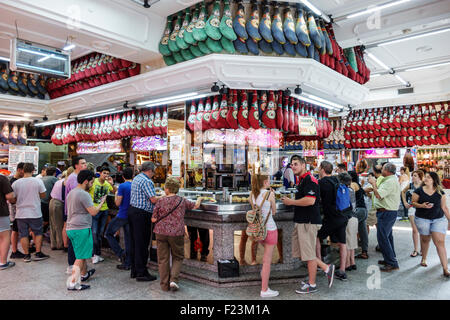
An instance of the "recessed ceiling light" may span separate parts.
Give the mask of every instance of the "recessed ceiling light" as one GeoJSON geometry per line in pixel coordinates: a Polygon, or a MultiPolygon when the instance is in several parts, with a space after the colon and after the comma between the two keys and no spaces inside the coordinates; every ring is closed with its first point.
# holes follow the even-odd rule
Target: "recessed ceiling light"
{"type": "Polygon", "coordinates": [[[416,51],[419,52],[428,52],[432,50],[432,47],[428,46],[423,46],[416,48],[416,51]]]}
{"type": "Polygon", "coordinates": [[[96,49],[99,50],[105,51],[110,49],[112,45],[112,44],[107,42],[98,40],[99,41],[95,41],[91,42],[91,46],[96,49]]]}

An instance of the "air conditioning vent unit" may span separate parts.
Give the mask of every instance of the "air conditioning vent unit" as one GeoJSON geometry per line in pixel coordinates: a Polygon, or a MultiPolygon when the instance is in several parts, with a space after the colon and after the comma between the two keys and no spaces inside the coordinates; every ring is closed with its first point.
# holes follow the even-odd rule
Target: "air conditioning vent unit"
{"type": "Polygon", "coordinates": [[[398,95],[407,94],[413,93],[414,92],[414,88],[412,87],[408,88],[398,89],[398,95]]]}
{"type": "Polygon", "coordinates": [[[19,71],[42,74],[58,78],[70,78],[71,74],[71,66],[70,53],[57,48],[55,48],[15,38],[11,42],[10,53],[11,51],[10,64],[10,69],[13,71],[19,71]]]}

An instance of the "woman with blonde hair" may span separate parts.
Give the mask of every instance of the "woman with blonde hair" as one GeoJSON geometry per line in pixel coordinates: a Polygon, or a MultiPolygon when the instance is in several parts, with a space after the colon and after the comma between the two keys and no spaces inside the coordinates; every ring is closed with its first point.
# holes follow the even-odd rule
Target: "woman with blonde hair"
{"type": "Polygon", "coordinates": [[[412,204],[416,209],[415,220],[420,236],[422,255],[421,267],[427,267],[426,260],[431,239],[435,245],[443,268],[443,275],[448,278],[450,275],[448,268],[447,254],[445,246],[445,237],[449,226],[450,214],[446,204],[446,196],[437,173],[433,172],[429,172],[425,174],[424,185],[413,192],[412,197],[412,204]]]}
{"type": "Polygon", "coordinates": [[[412,176],[412,182],[402,190],[402,194],[401,194],[404,205],[408,212],[409,221],[410,221],[412,229],[412,234],[414,249],[410,256],[413,257],[417,257],[419,254],[419,233],[414,219],[415,217],[415,213],[416,209],[411,205],[411,201],[412,195],[415,191],[423,185],[424,172],[421,170],[416,170],[418,171],[413,171],[412,176]]]}
{"type": "Polygon", "coordinates": [[[270,179],[269,175],[257,174],[252,176],[251,182],[252,186],[252,190],[249,199],[250,204],[254,207],[255,205],[259,207],[262,217],[263,222],[267,221],[266,225],[267,235],[265,239],[260,242],[264,247],[263,262],[261,273],[262,282],[260,296],[264,298],[267,297],[274,297],[279,295],[278,291],[271,290],[268,285],[272,258],[274,248],[278,240],[278,230],[273,217],[276,213],[276,209],[275,196],[273,192],[268,190],[270,186],[270,179]]]}

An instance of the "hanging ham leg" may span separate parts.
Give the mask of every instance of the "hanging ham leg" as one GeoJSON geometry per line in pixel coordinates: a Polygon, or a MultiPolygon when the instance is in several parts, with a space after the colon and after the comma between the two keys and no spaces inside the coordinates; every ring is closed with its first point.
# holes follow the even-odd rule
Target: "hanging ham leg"
{"type": "Polygon", "coordinates": [[[254,90],[252,92],[252,103],[249,112],[249,122],[250,126],[254,129],[258,129],[260,128],[259,121],[259,116],[258,99],[257,92],[258,91],[254,90]]]}
{"type": "Polygon", "coordinates": [[[277,106],[276,115],[277,129],[282,130],[283,130],[283,124],[284,118],[283,113],[283,93],[281,90],[278,92],[277,101],[278,99],[277,106]]]}
{"type": "Polygon", "coordinates": [[[244,90],[240,90],[241,103],[238,112],[238,122],[241,127],[245,129],[249,129],[250,125],[248,119],[248,101],[247,92],[244,90]]]}
{"type": "Polygon", "coordinates": [[[275,129],[276,127],[276,109],[274,93],[275,92],[271,91],[269,93],[268,102],[266,108],[263,113],[262,118],[262,122],[264,123],[265,127],[271,129],[275,129]]]}

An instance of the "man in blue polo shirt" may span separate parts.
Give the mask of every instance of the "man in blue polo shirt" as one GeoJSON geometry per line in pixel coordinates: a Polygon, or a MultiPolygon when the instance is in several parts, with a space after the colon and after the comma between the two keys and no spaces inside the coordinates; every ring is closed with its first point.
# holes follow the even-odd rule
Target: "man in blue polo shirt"
{"type": "Polygon", "coordinates": [[[146,266],[148,261],[151,230],[151,221],[154,205],[158,199],[156,195],[154,185],[151,179],[154,175],[155,164],[149,161],[143,163],[141,167],[141,173],[134,178],[131,185],[131,190],[130,207],[128,213],[128,217],[130,228],[130,233],[131,243],[130,247],[131,265],[131,278],[136,278],[136,281],[152,281],[158,279],[149,273],[146,266]]]}
{"type": "Polygon", "coordinates": [[[121,264],[116,266],[119,270],[130,270],[131,266],[130,247],[130,231],[128,219],[128,211],[130,204],[131,187],[133,175],[133,171],[130,167],[123,170],[123,175],[125,182],[120,185],[116,194],[115,202],[119,209],[118,213],[114,219],[109,223],[106,232],[106,237],[112,250],[121,260],[121,264]],[[115,237],[116,232],[123,227],[124,233],[125,250],[122,249],[115,237]]]}

